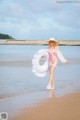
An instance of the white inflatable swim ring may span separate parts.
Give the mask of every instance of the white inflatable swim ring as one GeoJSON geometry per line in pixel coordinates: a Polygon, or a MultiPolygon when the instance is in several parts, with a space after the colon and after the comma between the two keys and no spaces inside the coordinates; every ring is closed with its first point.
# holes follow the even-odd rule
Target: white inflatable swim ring
{"type": "Polygon", "coordinates": [[[38,51],[34,54],[32,61],[32,72],[36,75],[40,77],[44,77],[46,74],[49,68],[49,62],[48,58],[49,60],[48,49],[42,49],[38,51]]]}

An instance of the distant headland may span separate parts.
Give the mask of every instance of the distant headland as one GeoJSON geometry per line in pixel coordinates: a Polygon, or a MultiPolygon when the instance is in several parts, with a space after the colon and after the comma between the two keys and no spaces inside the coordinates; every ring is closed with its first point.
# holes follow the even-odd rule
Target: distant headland
{"type": "MultiPolygon", "coordinates": [[[[6,34],[1,34],[0,32],[0,45],[47,45],[49,40],[17,40],[10,36],[6,34]]],[[[57,40],[59,41],[59,45],[60,45],[63,46],[61,45],[68,46],[80,46],[80,40],[57,40]]]]}
{"type": "Polygon", "coordinates": [[[13,39],[13,37],[12,37],[7,34],[0,33],[0,39],[13,39]]]}

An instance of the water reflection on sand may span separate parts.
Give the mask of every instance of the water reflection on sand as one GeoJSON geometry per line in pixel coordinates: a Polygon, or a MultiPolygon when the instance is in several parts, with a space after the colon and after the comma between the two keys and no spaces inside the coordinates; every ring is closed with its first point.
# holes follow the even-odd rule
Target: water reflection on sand
{"type": "Polygon", "coordinates": [[[45,48],[47,47],[45,46],[0,46],[0,111],[4,110],[11,111],[11,109],[15,111],[15,108],[18,108],[26,105],[29,106],[36,103],[37,102],[44,99],[49,98],[56,96],[59,96],[72,92],[80,91],[80,72],[79,74],[80,68],[80,54],[79,56],[80,46],[70,47],[65,46],[61,47],[61,51],[62,50],[64,55],[70,60],[70,63],[65,65],[59,64],[56,70],[55,71],[55,90],[53,91],[47,91],[46,89],[46,85],[47,87],[49,76],[49,72],[45,78],[39,78],[35,76],[32,72],[32,68],[31,61],[34,53],[38,50],[44,47],[45,48]]]}

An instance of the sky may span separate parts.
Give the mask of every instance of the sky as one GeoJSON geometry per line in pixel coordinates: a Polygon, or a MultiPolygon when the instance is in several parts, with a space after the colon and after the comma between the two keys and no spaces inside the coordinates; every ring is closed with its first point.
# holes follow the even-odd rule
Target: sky
{"type": "Polygon", "coordinates": [[[14,38],[17,39],[39,40],[47,40],[51,38],[52,37],[58,40],[80,40],[80,0],[0,0],[0,33],[8,34],[14,38]],[[68,2],[66,2],[64,1],[68,1],[68,2]],[[73,1],[71,2],[69,2],[69,1],[73,1]],[[76,2],[77,1],[79,2],[76,2]]]}

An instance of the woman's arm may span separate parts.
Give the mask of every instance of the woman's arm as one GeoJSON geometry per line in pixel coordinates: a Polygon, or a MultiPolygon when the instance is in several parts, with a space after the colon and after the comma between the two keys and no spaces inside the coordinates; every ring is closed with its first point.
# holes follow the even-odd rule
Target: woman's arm
{"type": "Polygon", "coordinates": [[[60,50],[58,46],[57,49],[57,55],[59,59],[62,63],[64,63],[69,62],[67,61],[69,60],[65,59],[60,50]]]}

